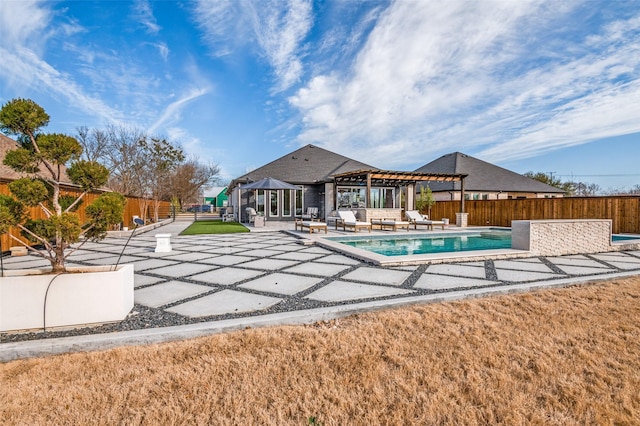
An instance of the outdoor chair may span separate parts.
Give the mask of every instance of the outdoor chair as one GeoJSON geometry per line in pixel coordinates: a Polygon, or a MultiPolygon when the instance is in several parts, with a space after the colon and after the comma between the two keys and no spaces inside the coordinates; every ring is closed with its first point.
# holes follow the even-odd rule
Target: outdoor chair
{"type": "Polygon", "coordinates": [[[301,232],[306,228],[308,229],[310,234],[316,231],[324,230],[325,234],[327,233],[327,224],[323,222],[310,220],[310,221],[299,218],[295,218],[295,230],[297,231],[299,226],[301,232]]]}
{"type": "Polygon", "coordinates": [[[423,225],[427,227],[427,229],[433,230],[434,225],[437,226],[441,226],[444,231],[445,227],[445,221],[437,221],[429,220],[428,216],[420,214],[419,212],[415,210],[411,211],[407,210],[405,214],[408,220],[414,227],[416,230],[418,225],[423,225]]]}
{"type": "Polygon", "coordinates": [[[306,214],[302,214],[301,218],[304,220],[312,220],[318,217],[318,208],[316,207],[308,207],[307,210],[306,214]]]}
{"type": "Polygon", "coordinates": [[[336,220],[336,230],[340,226],[342,226],[344,232],[348,228],[353,228],[354,232],[358,232],[358,229],[367,228],[371,233],[372,225],[370,222],[358,221],[355,216],[353,212],[349,210],[339,210],[338,213],[340,220],[336,220]]]}
{"type": "Polygon", "coordinates": [[[248,218],[248,222],[250,223],[254,223],[255,222],[255,218],[257,215],[256,209],[249,207],[245,209],[248,218]]]}
{"type": "Polygon", "coordinates": [[[396,232],[398,228],[405,228],[408,232],[410,229],[410,221],[404,221],[398,220],[391,218],[385,218],[381,219],[371,219],[372,227],[378,226],[380,230],[388,229],[396,232]]]}

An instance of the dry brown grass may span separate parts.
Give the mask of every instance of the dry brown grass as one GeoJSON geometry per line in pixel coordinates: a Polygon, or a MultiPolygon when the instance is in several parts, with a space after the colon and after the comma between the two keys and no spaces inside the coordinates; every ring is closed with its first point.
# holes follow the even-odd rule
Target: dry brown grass
{"type": "Polygon", "coordinates": [[[248,330],[182,342],[10,362],[0,365],[0,418],[4,424],[287,424],[306,425],[313,416],[322,425],[362,424],[545,424],[640,424],[640,277],[586,286],[392,310],[313,325],[248,330]]]}

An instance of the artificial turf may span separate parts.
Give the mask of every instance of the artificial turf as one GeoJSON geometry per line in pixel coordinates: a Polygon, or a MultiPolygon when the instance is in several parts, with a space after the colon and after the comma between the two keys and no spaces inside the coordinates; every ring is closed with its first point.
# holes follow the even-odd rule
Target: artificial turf
{"type": "Polygon", "coordinates": [[[180,233],[180,235],[216,234],[226,234],[233,233],[250,232],[248,228],[237,222],[224,222],[217,220],[209,220],[205,221],[197,221],[180,233]]]}

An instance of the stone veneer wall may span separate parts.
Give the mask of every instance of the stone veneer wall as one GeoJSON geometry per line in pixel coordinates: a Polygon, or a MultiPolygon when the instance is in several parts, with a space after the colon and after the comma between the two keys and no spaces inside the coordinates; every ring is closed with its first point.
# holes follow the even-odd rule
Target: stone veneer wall
{"type": "Polygon", "coordinates": [[[586,220],[534,220],[530,221],[520,220],[512,222],[512,248],[530,251],[534,256],[555,256],[575,254],[596,253],[618,250],[611,245],[612,220],[584,219],[586,220]]]}

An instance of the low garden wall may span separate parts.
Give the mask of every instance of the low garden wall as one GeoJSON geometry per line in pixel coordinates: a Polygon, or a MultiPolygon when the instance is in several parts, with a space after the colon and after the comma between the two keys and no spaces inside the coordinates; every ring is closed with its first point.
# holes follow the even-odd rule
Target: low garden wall
{"type": "Polygon", "coordinates": [[[530,251],[535,256],[555,256],[575,254],[595,253],[619,250],[611,244],[612,226],[612,221],[604,219],[584,219],[582,220],[517,220],[512,222],[512,248],[530,251]]]}

